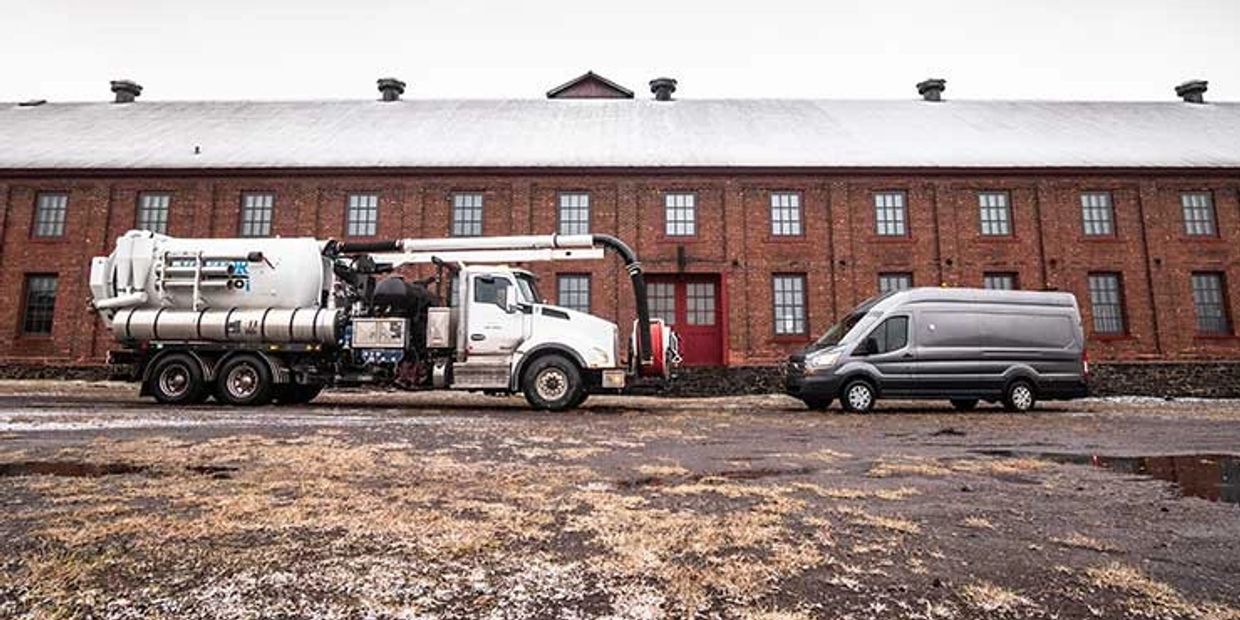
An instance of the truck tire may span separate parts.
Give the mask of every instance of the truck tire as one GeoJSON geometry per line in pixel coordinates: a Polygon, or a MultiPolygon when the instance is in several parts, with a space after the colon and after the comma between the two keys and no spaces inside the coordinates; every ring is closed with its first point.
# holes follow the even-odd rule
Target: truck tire
{"type": "Polygon", "coordinates": [[[271,370],[263,359],[255,355],[241,354],[226,360],[217,375],[216,396],[221,403],[237,406],[262,406],[271,402],[275,391],[271,370]]]}
{"type": "Polygon", "coordinates": [[[855,379],[847,383],[841,393],[841,404],[846,411],[856,413],[867,413],[872,411],[877,397],[875,389],[871,383],[863,379],[855,379]]]}
{"type": "Polygon", "coordinates": [[[276,403],[282,405],[292,405],[305,404],[310,402],[322,392],[324,386],[321,384],[302,384],[290,383],[278,386],[275,396],[276,403]]]}
{"type": "Polygon", "coordinates": [[[148,380],[148,391],[159,403],[177,405],[197,404],[205,400],[206,387],[202,367],[193,356],[182,353],[174,353],[162,357],[155,365],[148,380]]]}
{"type": "Polygon", "coordinates": [[[1021,413],[1030,411],[1036,403],[1036,394],[1033,384],[1024,379],[1018,379],[1011,382],[1005,391],[1003,401],[1006,410],[1021,413]]]}
{"type": "Polygon", "coordinates": [[[582,402],[581,396],[585,393],[585,386],[580,372],[575,363],[562,355],[550,354],[536,359],[524,370],[521,384],[524,395],[531,406],[539,410],[561,411],[572,408],[582,402]]]}

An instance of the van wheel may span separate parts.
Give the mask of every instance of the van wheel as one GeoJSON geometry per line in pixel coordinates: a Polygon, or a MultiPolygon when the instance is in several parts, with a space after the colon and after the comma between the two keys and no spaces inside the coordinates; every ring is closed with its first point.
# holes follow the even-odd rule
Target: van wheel
{"type": "Polygon", "coordinates": [[[1031,383],[1022,379],[1011,382],[1008,387],[1005,393],[1003,401],[1005,407],[1008,411],[1019,412],[1026,412],[1032,409],[1036,402],[1036,398],[1034,389],[1031,383]]]}
{"type": "Polygon", "coordinates": [[[858,379],[847,383],[842,393],[841,402],[844,410],[855,413],[868,413],[873,409],[876,398],[875,391],[872,385],[864,380],[858,379]]]}
{"type": "Polygon", "coordinates": [[[230,359],[221,367],[217,378],[216,393],[217,399],[226,404],[238,406],[261,406],[270,403],[276,392],[270,368],[264,360],[255,355],[243,354],[230,359]]]}
{"type": "Polygon", "coordinates": [[[206,389],[201,366],[191,355],[176,353],[163,357],[154,368],[148,380],[148,390],[159,403],[176,405],[195,404],[204,402],[206,389]]]}
{"type": "Polygon", "coordinates": [[[561,411],[572,408],[581,403],[580,399],[585,390],[580,371],[573,362],[561,355],[555,354],[538,358],[527,367],[523,374],[522,387],[524,395],[529,404],[536,409],[555,411],[561,411]]]}
{"type": "Polygon", "coordinates": [[[975,409],[979,401],[978,399],[951,399],[950,401],[954,408],[959,411],[971,411],[975,409]]]}

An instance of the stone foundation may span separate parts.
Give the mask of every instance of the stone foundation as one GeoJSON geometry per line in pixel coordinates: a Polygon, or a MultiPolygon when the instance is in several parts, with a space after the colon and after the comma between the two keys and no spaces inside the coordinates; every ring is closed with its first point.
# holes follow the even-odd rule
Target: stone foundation
{"type": "MultiPolygon", "coordinates": [[[[1123,396],[1240,398],[1240,361],[1195,362],[1092,363],[1091,394],[1098,396],[1123,396]]],[[[772,366],[740,366],[742,367],[684,368],[677,370],[672,381],[662,386],[642,388],[634,391],[669,396],[713,396],[775,393],[782,392],[783,378],[781,368],[772,366]]],[[[104,366],[32,366],[0,363],[0,379],[101,380],[122,378],[118,370],[104,366]]]]}

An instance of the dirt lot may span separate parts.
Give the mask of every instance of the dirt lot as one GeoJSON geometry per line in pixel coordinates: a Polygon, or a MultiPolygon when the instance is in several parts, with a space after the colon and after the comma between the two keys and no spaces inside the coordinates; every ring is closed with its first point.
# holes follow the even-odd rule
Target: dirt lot
{"type": "Polygon", "coordinates": [[[314,406],[246,411],[209,406],[173,411],[139,400],[127,385],[6,383],[0,394],[0,618],[596,618],[724,617],[749,618],[1240,618],[1240,519],[1233,456],[1240,456],[1240,401],[1107,400],[1051,405],[1024,417],[988,410],[958,415],[939,402],[884,408],[870,416],[808,412],[783,396],[690,400],[599,397],[574,414],[530,413],[516,400],[454,395],[326,394],[314,406]],[[1170,460],[1111,459],[1149,455],[1188,455],[1170,460]],[[1181,497],[1182,491],[1224,500],[1181,497]]]}

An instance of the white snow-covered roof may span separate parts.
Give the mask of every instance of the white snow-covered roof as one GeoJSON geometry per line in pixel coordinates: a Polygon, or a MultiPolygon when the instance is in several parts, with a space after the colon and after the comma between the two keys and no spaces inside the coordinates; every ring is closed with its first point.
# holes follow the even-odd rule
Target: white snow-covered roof
{"type": "Polygon", "coordinates": [[[35,106],[0,105],[0,170],[109,169],[387,168],[619,167],[964,167],[1033,168],[1056,167],[1240,168],[1240,103],[977,101],[707,100],[413,100],[381,101],[52,103],[35,106]]]}

